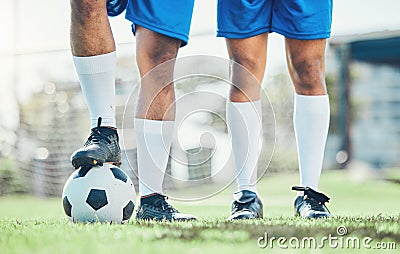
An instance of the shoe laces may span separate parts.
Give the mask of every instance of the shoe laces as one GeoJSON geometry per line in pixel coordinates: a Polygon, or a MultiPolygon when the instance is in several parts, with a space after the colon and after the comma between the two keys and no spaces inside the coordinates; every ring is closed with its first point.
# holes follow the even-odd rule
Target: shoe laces
{"type": "Polygon", "coordinates": [[[320,192],[318,192],[309,187],[292,186],[292,190],[298,191],[302,191],[304,192],[304,196],[306,196],[317,201],[317,202],[321,202],[323,204],[327,202],[329,202],[330,198],[324,194],[320,192]]]}
{"type": "Polygon", "coordinates": [[[161,207],[162,211],[169,212],[173,212],[171,213],[178,212],[178,210],[174,208],[171,204],[167,202],[168,197],[161,195],[160,194],[160,198],[156,200],[153,204],[157,207],[161,207]]]}
{"type": "Polygon", "coordinates": [[[234,204],[233,213],[239,211],[246,210],[250,211],[250,205],[252,202],[241,203],[236,201],[234,201],[234,204]]]}
{"type": "Polygon", "coordinates": [[[85,144],[86,145],[94,143],[94,144],[98,144],[105,141],[109,144],[111,144],[112,143],[108,135],[105,134],[101,132],[101,128],[107,128],[105,127],[101,127],[101,123],[102,119],[103,118],[99,117],[97,127],[93,128],[87,141],[85,144]]]}
{"type": "Polygon", "coordinates": [[[303,199],[309,207],[313,210],[319,211],[323,211],[328,210],[326,211],[330,212],[326,206],[325,205],[326,202],[329,202],[330,198],[324,194],[316,191],[311,188],[307,187],[294,186],[293,185],[292,190],[299,191],[303,191],[304,195],[303,199]]]}
{"type": "Polygon", "coordinates": [[[311,209],[317,211],[323,212],[327,210],[329,212],[330,212],[326,206],[325,207],[325,203],[329,202],[329,197],[322,193],[314,190],[309,187],[294,186],[293,185],[292,190],[299,191],[303,191],[304,195],[303,199],[307,206],[311,209]]]}
{"type": "Polygon", "coordinates": [[[318,211],[325,211],[325,209],[328,209],[324,206],[324,202],[318,201],[312,198],[306,197],[305,195],[304,200],[309,207],[313,210],[318,211]]]}

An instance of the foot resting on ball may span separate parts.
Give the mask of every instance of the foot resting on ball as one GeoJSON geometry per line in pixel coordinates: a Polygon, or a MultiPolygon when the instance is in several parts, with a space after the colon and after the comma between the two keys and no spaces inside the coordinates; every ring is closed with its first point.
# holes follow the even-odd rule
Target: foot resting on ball
{"type": "Polygon", "coordinates": [[[232,204],[232,209],[231,216],[228,217],[228,220],[255,219],[258,218],[263,218],[263,205],[261,201],[258,197],[256,193],[248,190],[239,191],[233,194],[234,200],[232,204]]]}
{"type": "Polygon", "coordinates": [[[121,152],[120,150],[118,134],[116,129],[109,127],[101,127],[101,117],[99,117],[97,127],[93,128],[89,137],[83,147],[75,151],[71,156],[71,160],[72,164],[76,169],[80,167],[87,166],[94,166],[98,165],[101,166],[105,163],[109,163],[119,166],[121,163],[121,152]]]}
{"type": "Polygon", "coordinates": [[[325,205],[325,203],[329,202],[330,198],[323,194],[312,189],[308,187],[304,187],[294,186],[292,190],[304,192],[304,196],[302,195],[298,196],[295,200],[294,205],[295,215],[310,219],[315,218],[321,218],[332,217],[332,215],[325,205]]]}
{"type": "Polygon", "coordinates": [[[140,205],[136,215],[136,220],[153,220],[160,221],[164,220],[169,221],[183,221],[198,220],[194,215],[186,214],[181,213],[170,204],[166,201],[167,197],[160,194],[156,193],[146,196],[142,197],[140,201],[140,205]]]}

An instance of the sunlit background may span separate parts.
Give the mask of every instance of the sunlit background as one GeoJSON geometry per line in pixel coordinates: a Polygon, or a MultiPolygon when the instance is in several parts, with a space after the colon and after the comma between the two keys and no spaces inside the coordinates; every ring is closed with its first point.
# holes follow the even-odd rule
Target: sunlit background
{"type": "MultiPolygon", "coordinates": [[[[89,127],[88,112],[82,96],[72,60],[69,45],[69,2],[57,0],[32,1],[28,0],[0,1],[3,10],[0,19],[0,195],[15,192],[26,192],[41,196],[59,196],[66,178],[72,171],[68,156],[85,140],[89,127]]],[[[327,83],[331,98],[332,118],[324,165],[324,169],[348,169],[356,182],[365,178],[385,178],[387,173],[400,167],[400,14],[400,2],[395,0],[351,0],[334,0],[332,35],[327,50],[327,83]]],[[[296,149],[292,124],[293,92],[286,68],[283,36],[271,33],[268,44],[268,64],[263,86],[269,97],[275,112],[276,120],[276,142],[274,155],[267,173],[298,171],[296,149]]],[[[117,46],[117,99],[118,127],[122,128],[122,117],[129,94],[139,80],[135,59],[135,39],[131,32],[130,23],[122,16],[110,19],[117,46]]],[[[180,51],[179,56],[209,55],[227,58],[224,39],[215,37],[216,23],[216,0],[197,0],[195,6],[189,44],[180,51]]],[[[198,128],[188,125],[183,143],[172,148],[177,156],[185,151],[187,162],[199,160],[196,156],[208,158],[214,148],[212,144],[199,152],[201,134],[213,127],[218,148],[229,142],[222,123],[209,115],[196,120],[198,128]]],[[[227,182],[224,177],[208,178],[214,173],[213,167],[226,157],[225,153],[220,153],[199,167],[181,167],[172,161],[168,171],[172,178],[166,181],[166,188],[174,188],[174,178],[193,180],[209,179],[200,183],[227,182]]],[[[205,88],[226,95],[227,87],[221,88],[204,82],[176,86],[178,94],[205,88]]],[[[123,144],[127,152],[125,158],[132,163],[124,169],[134,177],[136,145],[133,138],[126,137],[123,144]]],[[[223,115],[225,109],[223,102],[217,110],[223,115]]],[[[269,160],[268,156],[259,160],[265,166],[269,160]]],[[[231,168],[227,162],[226,176],[231,168]]],[[[265,138],[264,143],[273,139],[265,138]]],[[[268,130],[264,130],[267,137],[268,130]]]]}

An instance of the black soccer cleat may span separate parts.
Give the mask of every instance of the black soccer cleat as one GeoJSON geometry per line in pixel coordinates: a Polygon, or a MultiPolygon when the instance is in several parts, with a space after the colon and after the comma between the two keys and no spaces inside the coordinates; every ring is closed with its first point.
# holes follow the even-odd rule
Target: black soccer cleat
{"type": "Polygon", "coordinates": [[[101,166],[105,163],[109,163],[119,166],[121,163],[121,150],[120,150],[118,134],[116,130],[112,128],[108,127],[101,127],[101,117],[99,117],[98,122],[98,126],[92,129],[89,137],[85,143],[83,147],[75,151],[71,156],[71,160],[72,164],[76,169],[80,167],[87,166],[94,166],[98,165],[101,166]]]}
{"type": "Polygon", "coordinates": [[[167,197],[163,195],[159,194],[153,194],[145,198],[141,197],[140,205],[136,214],[136,219],[139,220],[171,221],[185,221],[198,220],[194,215],[186,214],[181,213],[170,204],[166,201],[167,197]]]}
{"type": "Polygon", "coordinates": [[[296,216],[301,216],[301,217],[310,219],[315,218],[323,218],[332,217],[332,215],[325,205],[325,203],[329,202],[330,198],[323,194],[312,189],[308,187],[303,187],[295,186],[291,189],[297,191],[303,191],[305,196],[299,196],[295,199],[294,206],[294,211],[296,216]]]}
{"type": "Polygon", "coordinates": [[[233,220],[252,219],[263,218],[263,205],[261,201],[258,197],[256,193],[248,190],[237,191],[233,196],[234,198],[232,205],[232,211],[230,215],[227,220],[233,220]]]}
{"type": "Polygon", "coordinates": [[[112,17],[120,15],[126,8],[128,3],[128,0],[107,0],[106,5],[108,16],[110,16],[112,17]]]}

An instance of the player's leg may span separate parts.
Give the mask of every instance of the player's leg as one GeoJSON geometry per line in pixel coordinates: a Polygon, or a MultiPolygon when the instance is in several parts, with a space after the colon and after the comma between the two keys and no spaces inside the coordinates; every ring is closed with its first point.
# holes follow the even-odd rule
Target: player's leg
{"type": "MultiPolygon", "coordinates": [[[[290,75],[296,91],[294,107],[294,124],[298,155],[300,175],[300,186],[309,188],[318,192],[318,184],[320,177],[322,168],[325,146],[328,132],[330,116],[329,98],[326,92],[324,69],[324,58],[326,39],[306,40],[298,40],[286,38],[287,61],[290,75]]],[[[328,216],[328,214],[321,210],[320,216],[328,216]]]]}
{"type": "Polygon", "coordinates": [[[294,123],[298,152],[300,175],[300,186],[309,187],[317,191],[322,167],[325,146],[328,130],[330,114],[329,109],[329,99],[326,91],[324,69],[324,58],[326,39],[312,40],[298,40],[286,38],[286,44],[287,58],[290,75],[296,91],[295,98],[294,119],[294,123]]]}
{"type": "Polygon", "coordinates": [[[235,175],[237,182],[237,192],[235,192],[231,215],[228,219],[248,219],[259,218],[263,217],[262,203],[257,194],[256,184],[257,178],[257,164],[260,151],[259,143],[262,133],[262,117],[260,97],[260,86],[265,72],[267,40],[270,24],[271,1],[236,1],[218,0],[218,35],[226,38],[229,56],[232,61],[231,72],[231,79],[233,84],[227,104],[227,123],[231,136],[235,175]]]}
{"type": "Polygon", "coordinates": [[[332,0],[311,0],[306,2],[297,0],[283,0],[274,2],[274,12],[272,16],[271,30],[286,36],[286,48],[288,67],[296,92],[295,96],[294,123],[298,153],[300,173],[300,187],[293,187],[299,194],[295,201],[295,210],[297,215],[309,218],[314,218],[331,216],[324,204],[330,199],[318,191],[318,184],[321,172],[324,150],[327,136],[329,121],[329,101],[325,86],[324,67],[324,57],[326,40],[330,35],[332,11],[332,0]]]}
{"type": "MultiPolygon", "coordinates": [[[[248,38],[242,39],[226,39],[229,55],[232,61],[231,70],[231,78],[233,85],[230,91],[229,101],[227,103],[227,124],[231,134],[232,150],[234,158],[235,172],[237,187],[237,192],[234,197],[239,193],[243,196],[255,197],[254,201],[258,201],[256,184],[257,178],[257,165],[260,152],[260,141],[262,133],[262,114],[260,98],[260,87],[264,74],[266,60],[267,32],[263,34],[248,38]]],[[[253,210],[248,207],[256,207],[253,212],[245,211],[241,211],[238,207],[234,208],[229,219],[242,219],[262,217],[262,206],[261,202],[252,202],[245,210],[253,210]]],[[[240,202],[235,205],[239,206],[240,202]]]]}
{"type": "Polygon", "coordinates": [[[136,26],[137,55],[136,56],[140,74],[142,78],[138,97],[137,108],[135,119],[135,129],[137,145],[139,177],[140,178],[139,189],[142,197],[148,196],[156,193],[163,194],[162,184],[168,160],[174,126],[174,116],[175,110],[173,105],[175,100],[173,81],[174,58],[176,58],[180,44],[180,40],[160,34],[139,26],[136,26]]]}
{"type": "Polygon", "coordinates": [[[71,0],[71,27],[70,36],[72,52],[76,70],[78,74],[83,94],[88,106],[90,113],[92,131],[88,140],[85,144],[83,148],[79,149],[72,154],[71,160],[74,167],[87,166],[111,162],[116,164],[120,164],[120,151],[118,143],[118,136],[116,131],[115,110],[115,45],[108,19],[106,7],[106,0],[99,1],[81,0],[71,0]]]}
{"type": "Polygon", "coordinates": [[[184,24],[190,24],[193,2],[187,0],[179,1],[173,1],[161,6],[157,0],[153,1],[145,0],[143,1],[131,1],[128,6],[127,18],[133,22],[136,36],[136,56],[141,78],[141,85],[138,98],[135,120],[135,127],[139,181],[139,191],[141,195],[140,206],[137,213],[136,219],[175,220],[193,220],[194,216],[180,213],[167,202],[163,192],[162,185],[168,161],[174,127],[175,113],[174,103],[175,99],[173,80],[174,63],[180,46],[187,43],[188,28],[180,30],[178,26],[169,23],[184,24]],[[180,17],[175,13],[179,7],[184,15],[180,17]],[[182,20],[174,20],[177,18],[182,20]]]}
{"type": "Polygon", "coordinates": [[[175,97],[173,79],[173,75],[175,60],[181,44],[181,40],[160,34],[138,25],[136,27],[136,58],[141,78],[141,86],[139,92],[137,107],[136,118],[158,121],[175,121],[175,109],[174,105],[175,97]]]}

